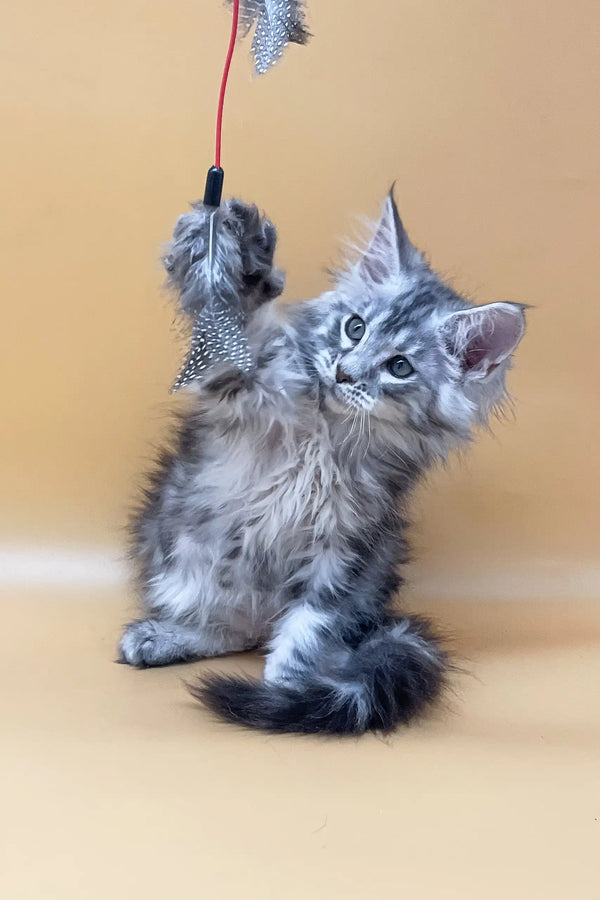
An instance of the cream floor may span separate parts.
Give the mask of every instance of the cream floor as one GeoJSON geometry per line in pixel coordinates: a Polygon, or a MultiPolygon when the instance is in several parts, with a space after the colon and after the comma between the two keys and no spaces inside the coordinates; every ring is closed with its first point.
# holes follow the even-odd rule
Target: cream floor
{"type": "Polygon", "coordinates": [[[186,694],[181,682],[206,666],[260,671],[259,659],[244,657],[161,670],[135,671],[112,663],[118,626],[128,613],[124,595],[8,592],[3,599],[1,718],[0,895],[8,900],[35,898],[208,898],[212,900],[336,898],[525,898],[533,900],[600,899],[600,612],[597,606],[578,604],[431,604],[428,609],[456,635],[456,646],[471,674],[458,677],[447,705],[418,726],[385,739],[374,736],[345,741],[269,736],[244,732],[211,720],[186,694]]]}

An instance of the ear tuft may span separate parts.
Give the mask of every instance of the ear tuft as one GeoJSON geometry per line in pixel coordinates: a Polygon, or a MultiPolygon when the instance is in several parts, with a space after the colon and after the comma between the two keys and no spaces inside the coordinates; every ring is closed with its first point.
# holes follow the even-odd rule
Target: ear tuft
{"type": "Polygon", "coordinates": [[[359,272],[363,280],[368,283],[382,284],[414,269],[423,264],[421,255],[411,242],[405,230],[397,210],[392,188],[383,204],[382,213],[373,238],[359,265],[359,272]]]}
{"type": "Polygon", "coordinates": [[[457,359],[465,376],[474,379],[481,379],[492,373],[498,366],[510,357],[518,345],[525,331],[525,319],[523,306],[515,303],[499,302],[456,312],[446,318],[442,326],[442,335],[447,351],[457,359]]]}

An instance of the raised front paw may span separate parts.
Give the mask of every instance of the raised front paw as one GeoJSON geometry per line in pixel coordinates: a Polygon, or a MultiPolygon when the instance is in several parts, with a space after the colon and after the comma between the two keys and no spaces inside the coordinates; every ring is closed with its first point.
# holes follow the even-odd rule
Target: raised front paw
{"type": "Polygon", "coordinates": [[[216,210],[199,203],[193,205],[192,211],[180,216],[175,227],[172,240],[163,259],[170,287],[178,293],[181,308],[184,313],[198,315],[216,294],[229,302],[238,302],[246,312],[250,312],[263,302],[281,294],[284,284],[284,274],[274,267],[273,260],[277,237],[274,225],[259,213],[257,207],[232,198],[222,203],[216,210]]]}
{"type": "Polygon", "coordinates": [[[126,627],[119,645],[119,661],[139,668],[160,666],[190,658],[193,654],[189,652],[191,648],[186,647],[176,629],[169,626],[157,620],[148,619],[129,623],[126,627]]]}
{"type": "Polygon", "coordinates": [[[241,254],[243,291],[246,296],[252,297],[255,305],[278,296],[283,291],[285,280],[283,273],[274,267],[274,255],[277,239],[276,229],[272,222],[260,214],[257,206],[232,198],[227,204],[227,216],[226,227],[237,235],[241,254]]]}

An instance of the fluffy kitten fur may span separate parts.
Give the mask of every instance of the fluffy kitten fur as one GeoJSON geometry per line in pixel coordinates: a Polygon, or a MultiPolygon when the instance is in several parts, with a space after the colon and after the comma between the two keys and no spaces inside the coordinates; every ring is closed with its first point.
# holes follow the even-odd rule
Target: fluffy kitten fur
{"type": "MultiPolygon", "coordinates": [[[[440,692],[448,665],[447,655],[427,621],[393,611],[392,601],[401,581],[396,569],[407,557],[403,511],[408,493],[425,470],[467,440],[503,397],[506,370],[524,331],[524,307],[507,302],[474,307],[439,279],[409,240],[390,193],[371,244],[359,262],[341,274],[334,288],[315,300],[287,306],[270,302],[284,284],[273,264],[275,229],[252,208],[233,200],[222,208],[237,267],[229,276],[247,310],[246,333],[257,365],[247,376],[221,363],[194,385],[194,405],[182,421],[173,446],[161,459],[132,530],[144,617],[127,625],[120,646],[122,660],[137,667],[156,666],[260,647],[267,649],[263,681],[209,674],[191,692],[227,720],[269,731],[356,734],[372,729],[389,730],[419,714],[440,692]]],[[[186,286],[202,282],[205,259],[202,236],[207,214],[200,204],[179,221],[166,263],[173,284],[190,304],[186,286]]]]}

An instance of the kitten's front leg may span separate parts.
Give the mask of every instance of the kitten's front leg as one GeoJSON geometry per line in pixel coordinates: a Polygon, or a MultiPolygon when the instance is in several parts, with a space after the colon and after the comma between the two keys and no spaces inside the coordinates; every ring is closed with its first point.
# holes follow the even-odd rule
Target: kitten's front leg
{"type": "Polygon", "coordinates": [[[307,669],[312,669],[321,649],[332,638],[340,612],[336,609],[337,587],[341,582],[346,568],[337,554],[328,551],[316,555],[311,562],[295,575],[289,590],[294,600],[278,622],[270,642],[264,672],[265,682],[292,685],[307,669]]]}
{"type": "Polygon", "coordinates": [[[404,556],[405,550],[400,533],[387,522],[382,524],[376,544],[369,534],[351,550],[346,545],[318,552],[295,576],[291,585],[292,603],[278,622],[270,642],[264,673],[265,682],[292,685],[302,679],[303,674],[319,669],[324,671],[341,664],[348,654],[349,641],[360,639],[364,628],[374,624],[388,605],[400,583],[397,571],[397,559],[404,556]]]}
{"type": "Polygon", "coordinates": [[[334,620],[334,615],[318,608],[314,598],[307,599],[288,610],[279,621],[270,643],[264,671],[264,679],[268,683],[292,686],[301,676],[303,671],[311,668],[327,635],[330,631],[334,620]]]}

